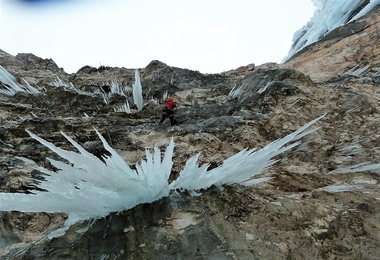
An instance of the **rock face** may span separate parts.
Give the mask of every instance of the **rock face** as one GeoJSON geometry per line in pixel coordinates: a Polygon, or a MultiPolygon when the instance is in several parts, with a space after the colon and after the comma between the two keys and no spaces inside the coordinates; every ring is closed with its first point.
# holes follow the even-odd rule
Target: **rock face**
{"type": "Polygon", "coordinates": [[[256,67],[251,65],[220,74],[204,75],[198,72],[169,66],[159,61],[152,61],[147,67],[140,69],[145,103],[142,111],[130,113],[114,112],[114,108],[124,104],[127,98],[132,105],[130,89],[125,87],[126,95],[108,94],[108,102],[104,103],[104,95],[109,92],[113,81],[124,86],[132,86],[134,69],[104,67],[94,68],[86,66],[74,74],[67,74],[52,61],[41,59],[30,54],[13,56],[0,51],[0,64],[20,80],[24,78],[46,90],[35,96],[18,93],[14,96],[0,96],[0,191],[32,193],[44,176],[34,168],[38,165],[50,167],[46,157],[57,157],[29,137],[25,131],[27,129],[63,148],[71,147],[58,132],[64,131],[97,157],[105,153],[92,128],[98,129],[112,146],[132,164],[144,157],[144,149],[156,143],[160,147],[166,145],[171,137],[175,137],[176,149],[172,179],[178,175],[178,170],[190,156],[200,152],[200,161],[210,163],[210,167],[217,167],[226,158],[247,147],[260,147],[297,129],[304,124],[322,114],[327,114],[320,124],[322,128],[311,136],[305,137],[302,144],[290,152],[263,175],[273,177],[268,183],[253,187],[233,186],[202,191],[203,196],[193,197],[187,194],[173,194],[169,197],[151,204],[140,205],[128,211],[116,213],[93,223],[82,223],[71,227],[65,236],[51,240],[42,239],[49,233],[63,223],[66,214],[0,212],[0,256],[7,258],[32,259],[176,259],[180,258],[201,259],[323,259],[330,258],[377,259],[380,254],[380,205],[379,170],[363,171],[351,167],[361,163],[378,163],[380,159],[380,115],[379,62],[378,25],[379,10],[336,31],[284,65],[268,64],[256,67]],[[172,128],[167,121],[158,127],[162,98],[168,94],[180,103],[176,116],[180,124],[172,128]],[[340,183],[349,184],[352,190],[339,193],[325,191],[324,187],[340,183]],[[58,77],[66,82],[72,82],[75,88],[64,88],[51,83],[58,77]],[[361,74],[356,70],[367,66],[361,74]],[[340,58],[342,53],[346,53],[346,59],[340,58]],[[238,91],[230,92],[234,86],[238,91]]]}

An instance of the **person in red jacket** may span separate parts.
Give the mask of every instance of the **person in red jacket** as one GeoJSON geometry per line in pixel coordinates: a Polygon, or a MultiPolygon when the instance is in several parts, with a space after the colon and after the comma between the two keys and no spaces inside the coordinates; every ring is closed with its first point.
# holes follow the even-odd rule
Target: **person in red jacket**
{"type": "Polygon", "coordinates": [[[160,124],[162,124],[167,117],[169,117],[171,125],[175,125],[177,122],[174,118],[175,107],[176,108],[178,103],[174,102],[173,98],[169,97],[165,101],[162,116],[162,117],[159,123],[160,124]]]}

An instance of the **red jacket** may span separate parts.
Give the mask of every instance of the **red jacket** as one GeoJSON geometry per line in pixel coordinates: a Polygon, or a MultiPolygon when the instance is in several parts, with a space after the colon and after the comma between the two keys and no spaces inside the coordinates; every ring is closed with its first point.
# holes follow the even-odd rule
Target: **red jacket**
{"type": "Polygon", "coordinates": [[[172,101],[171,102],[169,101],[165,101],[164,106],[165,107],[172,110],[177,106],[177,103],[172,101]]]}

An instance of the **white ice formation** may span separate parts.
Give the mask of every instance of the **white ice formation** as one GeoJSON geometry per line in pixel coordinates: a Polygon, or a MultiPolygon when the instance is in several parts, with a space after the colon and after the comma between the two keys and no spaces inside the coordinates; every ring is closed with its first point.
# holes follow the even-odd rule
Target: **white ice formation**
{"type": "Polygon", "coordinates": [[[126,100],[125,104],[120,106],[116,108],[114,108],[115,113],[116,112],[118,112],[129,113],[127,114],[131,113],[131,111],[128,100],[126,100]]]}
{"type": "Polygon", "coordinates": [[[239,96],[241,92],[243,85],[239,86],[235,85],[230,91],[228,95],[228,96],[229,99],[233,99],[239,96]]]}
{"type": "Polygon", "coordinates": [[[340,26],[344,25],[361,17],[370,11],[375,7],[380,4],[380,0],[312,0],[316,8],[313,16],[309,22],[301,29],[296,32],[293,38],[293,44],[285,60],[287,60],[302,49],[307,46],[319,40],[331,31],[340,26]]]}
{"type": "Polygon", "coordinates": [[[360,172],[367,171],[376,173],[376,172],[380,173],[380,163],[363,163],[349,167],[346,171],[351,172],[360,172]]]}
{"type": "Polygon", "coordinates": [[[155,145],[153,155],[146,149],[146,158],[136,165],[136,170],[132,169],[95,129],[99,137],[110,156],[104,156],[102,160],[85,150],[71,138],[63,133],[61,134],[80,152],[67,151],[60,148],[28,131],[29,135],[67,161],[67,162],[58,161],[48,158],[51,163],[58,169],[56,173],[39,166],[38,170],[46,174],[45,181],[41,181],[39,187],[49,192],[34,191],[35,195],[16,193],[0,193],[0,210],[4,211],[43,212],[63,212],[68,213],[69,217],[65,224],[66,228],[77,221],[105,216],[110,213],[129,209],[141,203],[152,202],[168,195],[175,190],[188,191],[194,194],[213,185],[219,186],[237,183],[244,185],[253,185],[268,180],[268,177],[251,179],[278,161],[274,157],[300,144],[299,139],[319,129],[320,128],[308,128],[323,117],[323,115],[307,124],[298,130],[280,139],[273,142],[259,150],[244,150],[230,157],[219,167],[209,170],[207,165],[198,166],[198,155],[189,159],[177,179],[169,184],[169,177],[172,170],[173,160],[174,142],[172,138],[166,150],[163,159],[159,148],[155,145]]]}
{"type": "Polygon", "coordinates": [[[83,91],[78,88],[76,88],[72,82],[68,82],[68,83],[64,81],[57,76],[56,75],[56,79],[52,82],[49,84],[57,88],[62,88],[66,90],[71,91],[78,94],[83,95],[95,97],[97,95],[95,94],[87,91],[83,91]]]}
{"type": "Polygon", "coordinates": [[[8,96],[12,96],[16,94],[18,92],[23,92],[31,95],[35,95],[41,93],[41,91],[38,87],[34,87],[24,80],[24,81],[26,85],[22,85],[18,83],[17,82],[14,76],[8,72],[5,68],[0,65],[0,81],[2,84],[2,88],[0,85],[0,94],[2,94],[8,96]]]}
{"type": "Polygon", "coordinates": [[[74,85],[70,82],[68,83],[64,81],[57,76],[56,75],[56,79],[51,83],[54,87],[59,88],[61,87],[69,89],[75,89],[74,85]]]}
{"type": "Polygon", "coordinates": [[[164,102],[169,96],[169,92],[166,90],[162,95],[162,102],[164,102]]]}
{"type": "Polygon", "coordinates": [[[110,92],[114,94],[118,94],[122,96],[126,96],[126,88],[122,86],[120,86],[116,80],[112,80],[111,83],[111,85],[110,92]]]}
{"type": "Polygon", "coordinates": [[[133,99],[135,104],[136,104],[138,111],[141,111],[143,106],[142,88],[139,72],[136,68],[135,73],[135,81],[133,85],[133,99]]]}
{"type": "Polygon", "coordinates": [[[358,189],[362,188],[361,187],[357,185],[356,186],[354,185],[343,183],[339,183],[341,184],[335,184],[323,187],[318,190],[321,190],[326,191],[332,193],[337,193],[341,192],[352,191],[358,189]]]}

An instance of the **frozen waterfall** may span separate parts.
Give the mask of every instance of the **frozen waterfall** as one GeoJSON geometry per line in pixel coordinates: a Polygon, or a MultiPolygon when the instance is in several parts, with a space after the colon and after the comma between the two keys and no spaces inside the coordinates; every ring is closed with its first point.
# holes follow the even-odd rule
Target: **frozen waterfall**
{"type": "Polygon", "coordinates": [[[301,29],[294,33],[293,44],[285,60],[287,60],[303,48],[317,41],[336,28],[355,20],[361,17],[378,5],[380,5],[380,0],[370,0],[366,1],[360,0],[312,0],[316,8],[313,16],[309,22],[301,29]]]}
{"type": "Polygon", "coordinates": [[[138,69],[136,69],[135,72],[135,81],[133,85],[133,99],[135,104],[136,104],[138,111],[141,111],[143,106],[142,88],[141,81],[138,69]]]}

